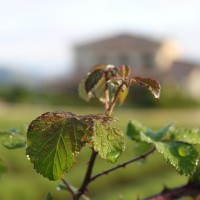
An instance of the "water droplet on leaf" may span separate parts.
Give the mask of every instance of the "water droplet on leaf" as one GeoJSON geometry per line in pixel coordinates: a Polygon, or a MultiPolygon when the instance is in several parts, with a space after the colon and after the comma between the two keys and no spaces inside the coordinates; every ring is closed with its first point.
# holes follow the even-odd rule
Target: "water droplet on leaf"
{"type": "Polygon", "coordinates": [[[122,136],[123,135],[120,129],[116,128],[114,129],[113,129],[115,134],[119,136],[122,136]]]}
{"type": "Polygon", "coordinates": [[[114,139],[114,138],[112,134],[108,134],[107,138],[109,141],[113,141],[114,139]]]}
{"type": "Polygon", "coordinates": [[[97,134],[100,138],[102,136],[102,132],[97,132],[97,134]]]}
{"type": "Polygon", "coordinates": [[[180,156],[184,157],[189,155],[190,151],[189,153],[189,148],[185,146],[182,146],[178,148],[178,152],[180,156]]]}
{"type": "Polygon", "coordinates": [[[120,155],[120,152],[118,151],[113,151],[111,152],[106,155],[106,159],[111,162],[113,163],[116,162],[116,161],[120,155]]]}
{"type": "Polygon", "coordinates": [[[27,159],[30,160],[29,154],[28,156],[27,154],[27,159]]]}
{"type": "Polygon", "coordinates": [[[102,141],[101,144],[102,146],[106,146],[106,143],[102,141]]]}
{"type": "Polygon", "coordinates": [[[61,190],[60,186],[57,186],[56,189],[57,191],[61,191],[61,190]]]}

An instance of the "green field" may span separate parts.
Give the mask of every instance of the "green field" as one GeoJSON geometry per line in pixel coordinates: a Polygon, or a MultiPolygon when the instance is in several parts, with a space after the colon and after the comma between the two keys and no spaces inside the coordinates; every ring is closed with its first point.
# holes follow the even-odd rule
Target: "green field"
{"type": "MultiPolygon", "coordinates": [[[[164,186],[177,186],[186,182],[188,178],[178,175],[172,167],[167,164],[160,155],[155,153],[147,159],[141,162],[134,163],[107,176],[103,176],[95,182],[93,182],[89,188],[89,192],[92,199],[99,200],[105,199],[106,200],[131,200],[144,197],[161,191],[164,186]]],[[[0,149],[0,157],[4,160],[8,167],[8,172],[1,177],[0,182],[0,200],[42,200],[49,190],[53,193],[54,199],[59,200],[70,199],[66,191],[57,191],[56,188],[60,181],[53,182],[43,178],[35,172],[32,165],[25,156],[25,149],[12,150],[8,150],[1,146],[0,149]]],[[[128,109],[117,108],[115,113],[119,120],[119,126],[125,131],[127,122],[131,119],[136,119],[140,121],[144,124],[153,128],[154,129],[158,129],[162,126],[170,122],[177,122],[177,126],[192,127],[200,127],[200,109],[128,109]]],[[[96,108],[62,107],[53,107],[37,105],[16,105],[4,104],[0,103],[0,129],[18,128],[21,129],[27,126],[30,122],[32,120],[41,114],[48,111],[64,110],[80,114],[87,113],[99,113],[102,111],[96,108]]],[[[78,159],[78,163],[73,169],[71,173],[66,175],[66,179],[78,186],[80,183],[80,178],[84,173],[87,163],[87,158],[89,154],[89,150],[85,148],[81,153],[78,159]]],[[[138,153],[138,150],[135,144],[127,140],[127,149],[119,160],[118,163],[122,162],[127,159],[138,153]]],[[[98,158],[94,173],[113,166],[100,158],[98,158]]]]}

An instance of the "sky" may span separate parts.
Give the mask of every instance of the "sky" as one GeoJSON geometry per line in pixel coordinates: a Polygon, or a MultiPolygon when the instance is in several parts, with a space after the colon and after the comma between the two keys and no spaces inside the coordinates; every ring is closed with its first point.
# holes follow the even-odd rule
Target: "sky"
{"type": "Polygon", "coordinates": [[[169,0],[165,1],[159,0],[102,0],[100,1],[90,0],[0,0],[0,65],[21,72],[36,73],[46,76],[53,76],[65,73],[70,74],[73,70],[74,58],[73,49],[74,45],[83,42],[105,37],[109,35],[120,33],[140,34],[152,38],[160,40],[172,38],[179,42],[183,50],[183,54],[184,58],[200,61],[200,11],[199,13],[200,4],[200,0],[169,0]]]}

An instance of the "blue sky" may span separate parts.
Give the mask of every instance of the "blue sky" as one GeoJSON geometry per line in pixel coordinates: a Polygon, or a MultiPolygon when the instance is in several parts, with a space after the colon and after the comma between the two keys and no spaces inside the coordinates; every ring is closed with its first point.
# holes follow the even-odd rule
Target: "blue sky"
{"type": "Polygon", "coordinates": [[[140,34],[159,39],[174,38],[180,43],[184,51],[185,58],[200,60],[200,41],[199,37],[200,33],[200,14],[199,10],[200,6],[200,1],[196,0],[169,0],[165,1],[157,0],[100,0],[102,1],[89,0],[0,0],[0,65],[5,63],[9,67],[22,72],[36,73],[40,72],[44,75],[51,76],[57,74],[68,73],[72,70],[73,60],[73,45],[79,42],[88,41],[91,39],[99,38],[117,33],[126,32],[140,34]]]}

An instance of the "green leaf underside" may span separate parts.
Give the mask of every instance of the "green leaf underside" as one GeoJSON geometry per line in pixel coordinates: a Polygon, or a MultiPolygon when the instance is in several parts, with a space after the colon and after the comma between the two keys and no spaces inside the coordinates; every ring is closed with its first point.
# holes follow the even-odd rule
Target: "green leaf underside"
{"type": "Polygon", "coordinates": [[[177,141],[176,138],[172,139],[169,135],[172,129],[171,127],[172,125],[171,123],[160,130],[156,132],[145,127],[140,123],[136,121],[131,121],[128,125],[127,131],[127,135],[133,140],[138,141],[143,141],[152,144],[154,144],[158,152],[159,152],[163,155],[167,162],[171,163],[176,169],[180,174],[188,175],[192,175],[195,171],[199,160],[198,159],[198,152],[193,144],[188,141],[187,142],[177,141]]]}
{"type": "Polygon", "coordinates": [[[51,180],[55,180],[60,178],[64,172],[68,172],[76,161],[76,156],[80,151],[84,144],[82,141],[83,138],[88,138],[89,136],[86,130],[86,126],[84,123],[71,113],[65,112],[58,112],[50,113],[50,112],[42,115],[32,122],[29,127],[27,135],[27,148],[26,153],[30,160],[34,165],[34,167],[38,173],[39,173],[51,180]]]}
{"type": "Polygon", "coordinates": [[[120,129],[108,126],[98,122],[99,121],[95,121],[94,135],[92,138],[93,143],[95,151],[97,151],[101,158],[108,160],[110,162],[115,163],[121,154],[121,152],[125,150],[124,137],[122,132],[120,129]]]}
{"type": "Polygon", "coordinates": [[[148,78],[136,77],[138,76],[134,77],[131,79],[135,82],[136,82],[141,85],[144,86],[149,89],[149,91],[153,94],[156,99],[159,99],[160,95],[161,88],[159,82],[155,80],[150,78],[148,78]]]}

